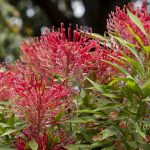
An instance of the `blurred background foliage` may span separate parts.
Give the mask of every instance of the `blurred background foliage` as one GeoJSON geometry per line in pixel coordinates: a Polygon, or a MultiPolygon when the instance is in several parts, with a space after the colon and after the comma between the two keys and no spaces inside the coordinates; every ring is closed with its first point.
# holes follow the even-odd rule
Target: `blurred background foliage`
{"type": "MultiPolygon", "coordinates": [[[[117,0],[113,1],[107,0],[0,0],[0,62],[4,62],[11,63],[20,56],[19,50],[19,46],[22,41],[26,38],[35,36],[39,36],[42,31],[44,31],[45,27],[51,28],[54,24],[55,28],[59,27],[61,22],[64,22],[66,27],[67,27],[70,22],[74,27],[77,24],[87,30],[90,26],[94,30],[92,31],[101,34],[105,33],[106,27],[106,23],[109,13],[114,10],[116,5],[123,7],[123,5],[131,1],[129,0],[117,0]]],[[[142,0],[136,0],[136,6],[140,6],[142,0]]],[[[149,4],[150,0],[147,0],[149,4]]]]}

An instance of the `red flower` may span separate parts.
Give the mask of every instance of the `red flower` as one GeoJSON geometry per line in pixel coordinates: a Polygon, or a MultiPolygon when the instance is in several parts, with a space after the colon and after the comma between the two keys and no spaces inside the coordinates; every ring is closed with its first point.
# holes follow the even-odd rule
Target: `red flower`
{"type": "Polygon", "coordinates": [[[133,44],[136,44],[137,42],[137,41],[133,35],[132,35],[127,26],[128,24],[132,29],[141,39],[145,45],[148,45],[148,41],[146,37],[142,32],[132,21],[127,14],[126,11],[127,8],[135,15],[140,19],[148,35],[150,32],[150,16],[146,7],[146,2],[147,1],[143,0],[143,3],[141,8],[134,8],[134,4],[132,3],[127,6],[123,6],[125,7],[121,10],[119,7],[116,7],[116,12],[114,13],[113,11],[109,16],[108,22],[107,24],[108,32],[111,33],[116,34],[122,37],[126,40],[127,40],[133,44]]]}
{"type": "Polygon", "coordinates": [[[63,84],[55,84],[53,81],[49,82],[47,78],[38,77],[34,75],[32,75],[28,77],[27,76],[19,77],[21,78],[17,77],[14,79],[14,87],[15,89],[11,96],[13,97],[13,101],[14,111],[18,114],[20,118],[26,121],[28,126],[34,126],[38,133],[39,131],[48,127],[52,124],[55,124],[55,116],[65,107],[70,104],[69,97],[68,99],[70,92],[70,88],[64,87],[63,84]]]}
{"type": "Polygon", "coordinates": [[[73,38],[71,34],[71,29],[69,26],[68,31],[68,38],[66,35],[65,28],[64,30],[63,23],[60,30],[56,32],[54,31],[51,32],[47,30],[45,36],[44,34],[40,37],[40,41],[36,38],[32,39],[30,43],[28,45],[25,41],[21,46],[21,47],[23,54],[22,61],[26,63],[33,68],[34,71],[38,69],[41,73],[45,72],[49,74],[57,74],[62,77],[66,79],[72,79],[70,80],[77,79],[74,77],[80,77],[82,73],[83,74],[86,74],[88,70],[86,63],[91,57],[89,53],[89,52],[92,48],[96,49],[99,45],[97,40],[90,40],[88,36],[85,34],[82,35],[78,30],[78,29],[74,30],[73,34],[73,38]]]}

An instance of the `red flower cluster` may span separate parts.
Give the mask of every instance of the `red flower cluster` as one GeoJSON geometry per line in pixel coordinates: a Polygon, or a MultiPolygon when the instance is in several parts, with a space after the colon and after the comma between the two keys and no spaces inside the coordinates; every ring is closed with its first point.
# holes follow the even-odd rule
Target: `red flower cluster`
{"type": "Polygon", "coordinates": [[[110,33],[116,34],[122,37],[126,40],[127,40],[133,44],[137,44],[137,40],[135,38],[129,30],[127,26],[127,25],[131,27],[134,32],[141,38],[142,42],[146,45],[148,45],[148,40],[141,30],[135,25],[129,17],[126,12],[126,9],[129,9],[131,13],[132,13],[137,16],[141,21],[148,35],[150,32],[150,14],[149,14],[145,3],[147,2],[144,0],[143,1],[142,8],[140,9],[136,8],[135,10],[134,5],[135,4],[131,3],[127,6],[123,6],[125,7],[121,10],[119,7],[116,7],[116,12],[114,13],[113,11],[109,16],[109,17],[107,25],[108,31],[110,33]]]}
{"type": "Polygon", "coordinates": [[[112,55],[116,57],[120,56],[120,52],[119,54],[118,51],[113,50],[107,50],[107,48],[101,48],[97,39],[92,39],[90,38],[90,34],[85,33],[81,33],[78,29],[74,30],[73,35],[72,34],[70,26],[68,29],[68,36],[66,36],[66,32],[65,29],[62,24],[60,30],[56,31],[52,30],[52,32],[51,32],[47,30],[45,34],[41,36],[39,41],[36,37],[28,44],[25,41],[21,46],[21,48],[23,53],[22,60],[25,64],[25,65],[30,66],[34,72],[39,72],[37,73],[43,74],[45,73],[49,75],[57,75],[64,78],[65,80],[74,81],[81,79],[82,76],[91,74],[96,74],[97,78],[101,83],[106,82],[109,77],[110,73],[110,71],[115,70],[109,65],[102,60],[106,60],[110,61],[114,60],[107,55],[112,55]]]}
{"type": "Polygon", "coordinates": [[[68,86],[68,90],[63,84],[55,84],[53,80],[49,83],[48,79],[47,79],[33,75],[32,75],[28,77],[16,78],[13,82],[14,86],[14,90],[12,94],[11,92],[11,97],[13,97],[14,109],[14,110],[19,116],[21,118],[27,122],[29,126],[34,126],[34,127],[39,134],[42,129],[44,129],[51,126],[50,125],[55,123],[55,117],[64,107],[68,106],[69,100],[70,89],[68,86]]]}
{"type": "Polygon", "coordinates": [[[34,71],[47,72],[45,73],[54,75],[56,74],[64,78],[64,79],[68,79],[68,78],[72,80],[73,78],[81,76],[81,74],[83,74],[87,73],[88,67],[86,66],[86,62],[90,60],[90,56],[89,52],[91,48],[95,48],[99,47],[98,42],[97,40],[90,40],[88,36],[86,34],[82,35],[78,30],[78,29],[74,30],[72,38],[71,29],[69,26],[68,31],[68,38],[67,38],[65,29],[62,24],[60,30],[55,32],[54,30],[51,32],[47,30],[45,35],[42,35],[39,40],[35,38],[28,44],[25,41],[21,46],[21,47],[23,54],[22,61],[28,64],[32,67],[34,71]]]}

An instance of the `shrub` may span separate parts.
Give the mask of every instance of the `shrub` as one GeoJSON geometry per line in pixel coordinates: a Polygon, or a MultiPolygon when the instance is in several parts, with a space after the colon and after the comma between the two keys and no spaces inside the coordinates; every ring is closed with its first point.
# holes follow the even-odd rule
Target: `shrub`
{"type": "Polygon", "coordinates": [[[150,92],[150,28],[149,15],[147,11],[145,1],[143,1],[143,5],[141,9],[135,9],[132,3],[124,7],[122,11],[118,6],[115,13],[111,13],[108,22],[108,35],[103,37],[90,31],[84,32],[77,27],[72,33],[70,25],[67,32],[62,23],[59,31],[53,31],[46,30],[46,33],[42,33],[41,37],[31,39],[30,42],[23,42],[21,49],[22,54],[19,60],[13,65],[6,65],[1,66],[0,81],[1,100],[0,115],[0,128],[1,148],[24,150],[28,149],[37,150],[57,150],[66,149],[70,150],[89,149],[117,150],[142,149],[146,150],[150,148],[149,144],[150,140],[149,102],[150,92]]]}

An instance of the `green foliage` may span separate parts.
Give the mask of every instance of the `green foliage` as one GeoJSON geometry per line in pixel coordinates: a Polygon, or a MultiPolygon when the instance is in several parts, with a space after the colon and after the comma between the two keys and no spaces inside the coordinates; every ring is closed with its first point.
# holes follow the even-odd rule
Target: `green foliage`
{"type": "MultiPolygon", "coordinates": [[[[150,66],[149,51],[149,46],[145,46],[139,36],[128,26],[128,28],[131,33],[135,38],[140,45],[140,47],[132,44],[121,38],[110,35],[115,41],[118,45],[122,46],[130,52],[130,56],[122,52],[122,57],[121,55],[120,60],[116,59],[121,65],[108,61],[104,61],[111,65],[118,70],[119,70],[120,74],[116,77],[109,83],[105,85],[102,85],[96,82],[92,79],[85,77],[92,86],[84,88],[84,95],[81,99],[81,101],[84,101],[84,96],[89,101],[89,105],[84,105],[86,104],[81,102],[81,106],[79,106],[77,116],[70,121],[77,126],[83,127],[75,131],[76,137],[81,144],[72,145],[68,146],[68,150],[77,149],[88,149],[92,150],[99,149],[108,150],[112,149],[113,150],[117,149],[122,150],[143,149],[145,150],[150,149],[150,146],[147,142],[147,138],[150,134],[150,124],[149,117],[150,111],[149,107],[150,85],[150,77],[149,70],[150,66]],[[89,129],[92,132],[88,132],[89,129]]],[[[128,14],[130,18],[141,30],[146,36],[148,39],[148,36],[140,20],[128,10],[128,14]]],[[[98,35],[94,34],[91,38],[97,38],[100,40],[104,40],[98,35]]]]}
{"type": "Polygon", "coordinates": [[[31,140],[29,143],[30,148],[33,150],[37,150],[38,149],[38,145],[36,141],[35,140],[31,140]]]}
{"type": "MultiPolygon", "coordinates": [[[[147,34],[145,29],[141,21],[137,16],[133,14],[127,9],[127,13],[130,18],[139,28],[147,38],[148,40],[148,34],[147,34]]],[[[136,34],[136,36],[137,36],[137,35],[136,34]]]]}
{"type": "Polygon", "coordinates": [[[14,135],[18,132],[24,128],[24,123],[20,121],[16,118],[14,114],[9,108],[10,105],[8,101],[1,101],[0,104],[0,149],[7,149],[9,147],[11,150],[12,143],[14,139],[14,135]]]}

